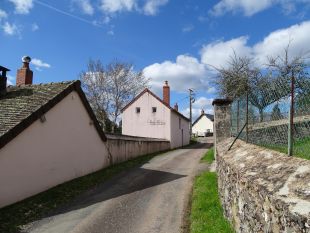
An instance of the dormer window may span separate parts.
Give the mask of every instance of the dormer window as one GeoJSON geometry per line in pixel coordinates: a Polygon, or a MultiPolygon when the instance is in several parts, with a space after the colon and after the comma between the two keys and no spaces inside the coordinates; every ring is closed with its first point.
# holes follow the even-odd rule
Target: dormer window
{"type": "Polygon", "coordinates": [[[152,107],[152,113],[156,113],[157,109],[156,107],[152,107]]]}
{"type": "Polygon", "coordinates": [[[136,107],[136,113],[140,113],[140,107],[136,107]]]}

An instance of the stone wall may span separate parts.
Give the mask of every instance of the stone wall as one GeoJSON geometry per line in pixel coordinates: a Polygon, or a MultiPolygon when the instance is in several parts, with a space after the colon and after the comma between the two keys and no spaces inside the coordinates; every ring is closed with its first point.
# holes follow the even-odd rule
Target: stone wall
{"type": "Polygon", "coordinates": [[[138,157],[142,155],[150,154],[158,152],[165,151],[170,149],[170,143],[168,140],[139,137],[123,135],[110,134],[106,133],[107,140],[106,145],[109,152],[109,156],[110,164],[115,164],[129,160],[138,157]]]}
{"type": "Polygon", "coordinates": [[[227,151],[232,141],[232,137],[217,144],[217,167],[219,191],[225,215],[233,224],[237,232],[247,233],[256,232],[265,232],[310,233],[310,161],[287,156],[278,152],[270,150],[238,140],[231,150],[227,151]]]}

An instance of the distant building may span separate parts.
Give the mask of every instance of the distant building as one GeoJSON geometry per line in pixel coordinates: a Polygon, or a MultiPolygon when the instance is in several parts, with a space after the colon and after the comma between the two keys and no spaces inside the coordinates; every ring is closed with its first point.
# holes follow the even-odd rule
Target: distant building
{"type": "Polygon", "coordinates": [[[161,99],[148,89],[147,88],[143,91],[122,109],[122,134],[127,135],[165,139],[169,140],[172,148],[180,147],[189,144],[190,138],[189,127],[190,122],[188,118],[181,114],[178,110],[178,105],[176,104],[174,108],[170,107],[170,88],[167,81],[166,81],[163,87],[163,99],[161,99]]]}
{"type": "Polygon", "coordinates": [[[80,81],[73,81],[56,83],[40,84],[36,85],[32,84],[33,74],[29,67],[30,57],[23,57],[23,66],[17,71],[16,86],[7,86],[6,68],[0,65],[0,188],[0,207],[16,202],[69,180],[91,173],[109,165],[109,154],[105,143],[106,137],[95,116],[80,86],[80,81]]]}
{"type": "Polygon", "coordinates": [[[213,128],[214,116],[210,114],[206,114],[203,109],[201,112],[201,114],[195,121],[192,126],[192,133],[196,136],[203,136],[201,137],[212,135],[213,133],[213,128]]]}

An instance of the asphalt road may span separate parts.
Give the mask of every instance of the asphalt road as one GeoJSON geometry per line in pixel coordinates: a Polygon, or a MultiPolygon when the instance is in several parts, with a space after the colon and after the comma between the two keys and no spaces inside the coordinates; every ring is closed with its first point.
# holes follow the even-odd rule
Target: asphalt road
{"type": "Polygon", "coordinates": [[[89,191],[82,195],[68,206],[61,209],[47,217],[39,221],[30,224],[25,227],[25,232],[38,233],[160,233],[181,233],[184,226],[184,214],[188,206],[188,202],[194,177],[201,168],[199,162],[209,144],[199,144],[196,148],[180,149],[169,152],[154,158],[147,163],[140,167],[134,168],[123,172],[104,183],[95,189],[89,191]]]}

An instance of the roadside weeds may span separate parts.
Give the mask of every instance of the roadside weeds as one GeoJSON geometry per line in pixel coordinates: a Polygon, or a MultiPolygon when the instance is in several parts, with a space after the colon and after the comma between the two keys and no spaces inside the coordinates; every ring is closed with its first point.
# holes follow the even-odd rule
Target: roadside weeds
{"type": "Polygon", "coordinates": [[[229,221],[224,217],[221,203],[219,199],[218,189],[217,182],[217,173],[209,171],[210,166],[214,161],[214,152],[213,147],[206,152],[201,161],[209,164],[207,171],[202,172],[200,175],[196,176],[194,183],[189,206],[189,213],[187,219],[188,222],[186,232],[195,233],[235,233],[229,221]]]}

